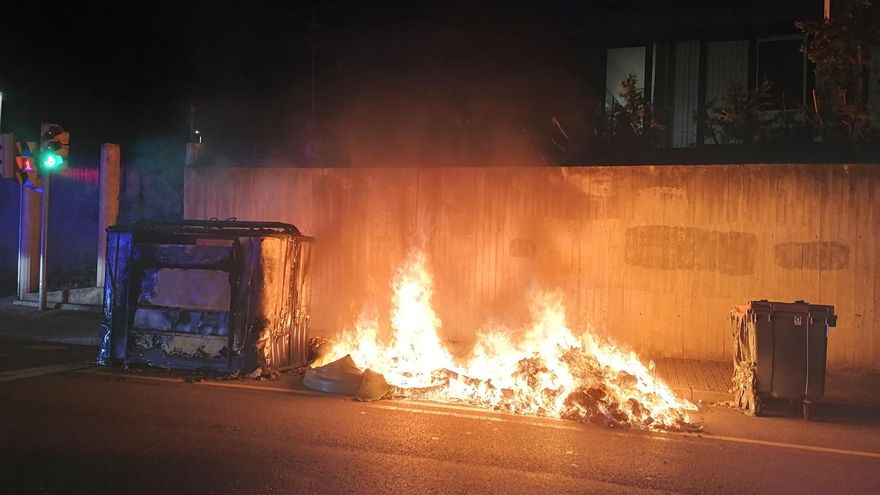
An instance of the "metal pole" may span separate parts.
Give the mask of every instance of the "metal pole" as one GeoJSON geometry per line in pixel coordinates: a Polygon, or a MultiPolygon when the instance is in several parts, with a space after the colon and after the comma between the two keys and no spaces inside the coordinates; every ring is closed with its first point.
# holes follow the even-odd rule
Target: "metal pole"
{"type": "Polygon", "coordinates": [[[46,173],[42,178],[42,211],[40,241],[39,286],[39,311],[45,311],[47,307],[46,276],[46,262],[49,213],[50,174],[46,173]]]}
{"type": "Polygon", "coordinates": [[[24,266],[24,250],[23,241],[25,233],[24,229],[25,217],[25,199],[26,189],[23,183],[20,187],[19,227],[18,235],[18,281],[17,296],[20,301],[25,299],[26,288],[27,282],[22,280],[23,278],[24,266]]]}
{"type": "Polygon", "coordinates": [[[311,101],[312,121],[314,122],[316,118],[316,68],[315,45],[315,41],[314,39],[317,26],[316,21],[316,9],[314,3],[312,6],[312,18],[310,24],[309,45],[311,64],[311,101]]]}

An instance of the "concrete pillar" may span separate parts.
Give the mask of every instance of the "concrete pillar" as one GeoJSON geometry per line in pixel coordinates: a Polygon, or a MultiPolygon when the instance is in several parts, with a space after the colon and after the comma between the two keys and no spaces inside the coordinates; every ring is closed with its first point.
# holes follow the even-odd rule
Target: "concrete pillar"
{"type": "Polygon", "coordinates": [[[185,166],[190,167],[195,165],[201,157],[203,153],[203,143],[186,143],[186,159],[185,166]]]}
{"type": "Polygon", "coordinates": [[[22,186],[20,201],[19,232],[18,261],[18,298],[23,301],[25,294],[36,292],[38,288],[39,276],[41,210],[41,194],[22,186]]]}
{"type": "Polygon", "coordinates": [[[120,145],[106,143],[101,145],[98,226],[98,249],[96,287],[103,287],[105,283],[106,249],[107,236],[106,231],[107,227],[114,225],[118,221],[120,185],[120,145]]]}

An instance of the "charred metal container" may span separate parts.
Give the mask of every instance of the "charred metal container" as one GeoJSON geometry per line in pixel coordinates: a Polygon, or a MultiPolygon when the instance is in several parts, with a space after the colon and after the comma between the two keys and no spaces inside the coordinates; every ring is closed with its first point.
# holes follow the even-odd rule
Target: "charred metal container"
{"type": "Polygon", "coordinates": [[[310,303],[310,250],[313,239],[303,235],[293,225],[269,222],[207,221],[183,221],[178,223],[136,224],[130,227],[116,226],[108,228],[106,273],[98,364],[107,364],[131,362],[186,370],[205,368],[223,372],[249,372],[257,368],[272,369],[305,363],[310,303]]]}
{"type": "Polygon", "coordinates": [[[837,325],[833,306],[808,304],[803,301],[788,303],[761,300],[738,307],[732,312],[734,331],[735,353],[735,382],[736,401],[740,407],[754,414],[761,414],[762,400],[767,398],[786,399],[793,405],[801,405],[805,419],[810,419],[815,404],[824,394],[828,328],[837,325]]]}

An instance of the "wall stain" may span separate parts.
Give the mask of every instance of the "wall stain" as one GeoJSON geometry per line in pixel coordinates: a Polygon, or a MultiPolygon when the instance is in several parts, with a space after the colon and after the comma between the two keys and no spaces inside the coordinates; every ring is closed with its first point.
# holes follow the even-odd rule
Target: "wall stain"
{"type": "Polygon", "coordinates": [[[754,273],[756,261],[756,234],[733,231],[726,232],[687,227],[677,227],[658,225],[649,225],[627,228],[625,235],[625,258],[627,264],[647,268],[674,270],[691,270],[714,271],[731,275],[748,275],[754,273]]]}
{"type": "Polygon", "coordinates": [[[842,243],[823,241],[815,241],[813,242],[787,242],[774,245],[774,261],[777,266],[788,269],[833,270],[841,270],[849,267],[850,253],[850,248],[842,243]]]}
{"type": "Polygon", "coordinates": [[[511,242],[509,248],[511,258],[512,257],[534,258],[536,251],[536,247],[535,242],[530,239],[515,238],[511,242]]]}

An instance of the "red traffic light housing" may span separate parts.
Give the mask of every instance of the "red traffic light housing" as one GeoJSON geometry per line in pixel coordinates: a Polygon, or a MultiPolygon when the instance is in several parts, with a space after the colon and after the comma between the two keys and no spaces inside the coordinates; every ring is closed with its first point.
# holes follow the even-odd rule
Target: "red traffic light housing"
{"type": "Polygon", "coordinates": [[[66,159],[69,154],[69,133],[58,124],[44,123],[41,127],[41,135],[40,148],[38,153],[36,162],[38,170],[41,174],[48,173],[53,173],[62,170],[66,163],[66,159]]]}

